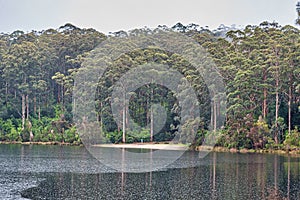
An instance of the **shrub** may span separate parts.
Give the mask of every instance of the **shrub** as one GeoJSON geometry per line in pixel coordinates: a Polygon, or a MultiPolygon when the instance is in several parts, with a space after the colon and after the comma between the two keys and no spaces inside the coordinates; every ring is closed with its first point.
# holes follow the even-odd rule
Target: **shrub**
{"type": "Polygon", "coordinates": [[[285,145],[296,146],[300,147],[300,133],[297,126],[293,131],[292,129],[290,136],[289,134],[287,135],[286,136],[284,143],[285,145]]]}
{"type": "Polygon", "coordinates": [[[76,132],[76,130],[75,126],[73,126],[69,129],[65,130],[64,135],[64,141],[70,143],[74,143],[72,142],[78,141],[79,136],[78,135],[76,132]]]}

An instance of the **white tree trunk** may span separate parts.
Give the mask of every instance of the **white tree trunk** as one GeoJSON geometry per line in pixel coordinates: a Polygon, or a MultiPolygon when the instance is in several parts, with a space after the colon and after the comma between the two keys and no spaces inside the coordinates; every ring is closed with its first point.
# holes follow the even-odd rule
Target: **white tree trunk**
{"type": "Polygon", "coordinates": [[[276,94],[275,110],[275,125],[276,129],[274,139],[276,144],[278,144],[278,123],[279,107],[279,81],[278,72],[277,70],[276,85],[276,92],[275,96],[276,94]]]}
{"type": "Polygon", "coordinates": [[[122,138],[122,142],[125,143],[126,141],[126,95],[124,90],[123,97],[123,127],[122,129],[123,133],[122,138]]]}
{"type": "Polygon", "coordinates": [[[290,136],[291,132],[291,108],[292,94],[292,89],[290,85],[289,90],[288,105],[288,133],[290,136]]]}
{"type": "Polygon", "coordinates": [[[26,97],[26,119],[29,120],[29,98],[27,94],[26,97]]]}
{"type": "Polygon", "coordinates": [[[24,130],[25,126],[25,118],[26,118],[25,114],[26,110],[25,99],[25,95],[23,94],[21,95],[22,101],[22,130],[24,130]]]}
{"type": "Polygon", "coordinates": [[[151,107],[150,112],[150,141],[153,142],[154,128],[154,118],[153,111],[153,107],[151,107]]]}

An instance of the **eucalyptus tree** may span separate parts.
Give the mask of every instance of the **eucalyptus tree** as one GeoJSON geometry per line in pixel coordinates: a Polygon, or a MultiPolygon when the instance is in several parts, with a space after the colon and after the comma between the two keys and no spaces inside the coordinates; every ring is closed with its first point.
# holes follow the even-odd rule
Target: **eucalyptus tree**
{"type": "Polygon", "coordinates": [[[280,131],[277,130],[281,127],[279,127],[279,117],[280,102],[281,104],[280,97],[282,92],[282,88],[283,84],[282,78],[284,66],[284,61],[283,63],[284,57],[283,52],[284,48],[283,44],[284,38],[283,40],[284,35],[280,30],[280,28],[275,24],[265,22],[260,25],[267,33],[269,37],[267,42],[268,48],[266,51],[267,56],[267,60],[266,62],[268,66],[268,70],[271,75],[272,80],[274,87],[273,91],[272,91],[275,95],[275,116],[273,124],[274,139],[276,144],[279,144],[280,131]]]}
{"type": "MultiPolygon", "coordinates": [[[[49,32],[49,40],[53,41],[52,46],[55,50],[56,59],[54,63],[55,69],[52,74],[53,78],[57,80],[55,74],[55,73],[59,73],[67,79],[70,74],[70,70],[79,68],[84,60],[88,55],[88,52],[92,50],[96,47],[103,41],[107,38],[105,35],[93,29],[81,29],[69,23],[67,23],[56,31],[50,30],[45,33],[49,32]]],[[[58,81],[56,86],[57,94],[57,102],[61,103],[65,101],[71,101],[71,97],[65,100],[65,93],[68,89],[64,88],[64,85],[61,84],[61,81],[58,81]]]]}
{"type": "MultiPolygon", "coordinates": [[[[3,118],[6,112],[5,106],[6,107],[7,107],[8,95],[8,89],[7,82],[3,79],[1,77],[0,82],[0,116],[3,118]]],[[[2,34],[1,32],[0,37],[0,74],[3,74],[4,65],[3,64],[3,57],[7,52],[9,48],[9,35],[7,34],[2,34]]]]}
{"type": "MultiPolygon", "coordinates": [[[[259,25],[250,25],[242,30],[229,30],[224,38],[217,37],[214,32],[195,24],[185,25],[179,23],[170,28],[163,25],[152,31],[168,30],[180,32],[193,39],[206,49],[217,66],[219,72],[226,84],[226,93],[228,100],[227,118],[224,133],[226,142],[238,147],[243,146],[257,147],[265,144],[266,138],[273,134],[273,140],[278,144],[288,135],[283,135],[286,130],[289,135],[297,131],[300,118],[300,87],[299,50],[300,46],[299,29],[291,26],[280,27],[277,23],[264,22],[259,25]]],[[[66,116],[70,125],[72,121],[71,114],[72,98],[73,78],[76,73],[92,53],[94,48],[108,37],[120,37],[135,36],[141,33],[152,34],[151,30],[147,28],[134,30],[129,32],[120,31],[111,36],[107,36],[93,29],[82,29],[71,24],[67,24],[56,30],[50,29],[39,32],[35,31],[27,33],[16,31],[10,34],[0,34],[0,117],[4,120],[12,118],[13,126],[20,126],[23,130],[29,127],[31,118],[35,118],[42,122],[44,117],[54,117],[56,108],[61,108],[66,116]]],[[[125,98],[121,95],[116,99],[111,99],[115,84],[127,73],[134,68],[148,64],[163,65],[175,70],[182,74],[189,82],[198,95],[199,105],[188,104],[191,111],[199,106],[202,115],[182,125],[183,130],[187,130],[199,122],[203,131],[209,127],[216,130],[221,103],[216,96],[210,103],[209,91],[203,79],[197,70],[181,56],[158,48],[154,46],[144,49],[138,49],[124,54],[117,59],[111,62],[97,84],[96,105],[101,128],[106,135],[114,142],[136,140],[142,137],[150,141],[169,140],[173,138],[180,126],[180,116],[181,109],[176,98],[188,96],[186,89],[177,94],[162,86],[155,83],[147,84],[130,93],[131,97],[128,107],[124,105],[119,114],[119,121],[115,122],[111,106],[111,101],[122,102],[125,98]],[[165,125],[156,136],[155,124],[159,118],[156,114],[162,110],[156,108],[153,104],[158,104],[165,108],[167,112],[165,125]],[[141,127],[138,134],[132,132],[130,118],[141,127]]],[[[144,71],[154,76],[158,77],[167,72],[156,70],[149,65],[144,71]]],[[[189,140],[189,133],[183,131],[182,140],[189,140]]],[[[137,77],[132,80],[132,84],[136,84],[144,77],[137,77]]],[[[134,48],[130,42],[120,48],[134,48]]],[[[180,87],[187,87],[182,81],[180,87]]],[[[174,37],[174,45],[179,42],[174,37]]],[[[121,50],[108,47],[112,51],[121,50]]]]}
{"type": "MultiPolygon", "coordinates": [[[[10,92],[14,94],[16,100],[20,95],[21,99],[21,112],[19,112],[22,118],[22,131],[25,127],[25,120],[29,121],[30,109],[29,107],[30,103],[30,97],[36,81],[39,82],[39,77],[38,77],[41,65],[41,57],[39,53],[37,45],[33,42],[23,40],[23,41],[11,45],[7,53],[3,58],[3,65],[4,65],[2,77],[7,82],[10,92]]],[[[20,107],[16,105],[16,108],[20,107]]]]}
{"type": "Polygon", "coordinates": [[[284,84],[283,89],[283,95],[287,96],[288,114],[287,120],[288,124],[288,133],[290,136],[292,128],[292,122],[293,120],[291,116],[296,114],[293,111],[296,104],[295,99],[295,92],[296,92],[295,88],[299,79],[299,70],[297,70],[299,63],[300,52],[298,51],[300,38],[299,35],[299,30],[291,26],[287,25],[280,30],[284,33],[283,43],[284,47],[283,52],[283,67],[283,80],[284,84]]]}

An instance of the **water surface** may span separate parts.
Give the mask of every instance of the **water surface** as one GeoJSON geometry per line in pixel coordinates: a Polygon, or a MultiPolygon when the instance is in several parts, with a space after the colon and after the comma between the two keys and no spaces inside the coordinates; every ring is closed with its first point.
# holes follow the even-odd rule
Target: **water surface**
{"type": "Polygon", "coordinates": [[[204,159],[199,158],[198,152],[186,152],[181,158],[164,169],[158,171],[143,173],[121,173],[102,164],[92,157],[84,147],[23,145],[0,145],[0,199],[25,199],[24,197],[32,199],[229,199],[300,199],[300,158],[285,156],[262,154],[209,153],[204,159]]]}

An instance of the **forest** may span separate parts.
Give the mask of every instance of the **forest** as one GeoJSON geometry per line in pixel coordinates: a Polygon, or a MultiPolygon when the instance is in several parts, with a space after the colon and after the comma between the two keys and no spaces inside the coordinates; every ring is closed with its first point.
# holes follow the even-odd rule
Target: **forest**
{"type": "MultiPolygon", "coordinates": [[[[138,132],[129,130],[123,135],[127,126],[120,126],[113,119],[110,104],[111,96],[114,84],[125,73],[136,66],[150,62],[167,65],[178,71],[186,77],[197,92],[202,114],[200,118],[194,119],[200,124],[193,140],[193,145],[197,146],[202,144],[206,135],[216,131],[221,135],[217,142],[217,146],[241,149],[271,149],[300,148],[300,30],[292,25],[282,26],[275,22],[263,22],[258,25],[248,25],[243,30],[232,27],[222,26],[218,29],[213,31],[195,24],[184,25],[179,23],[170,28],[165,26],[159,26],[154,30],[143,28],[143,32],[151,32],[159,30],[165,30],[179,32],[191,38],[201,45],[210,55],[217,67],[226,85],[227,106],[225,122],[220,129],[216,129],[216,119],[219,112],[218,107],[221,102],[215,101],[212,106],[208,94],[208,89],[200,75],[189,63],[178,55],[157,48],[139,49],[122,56],[114,62],[99,81],[95,103],[103,136],[111,143],[131,142],[166,142],[172,140],[178,131],[180,109],[174,94],[166,88],[156,84],[148,84],[136,90],[132,96],[127,113],[142,127],[146,127],[152,120],[154,111],[150,109],[153,103],[160,103],[166,110],[166,121],[164,126],[155,136],[151,128],[141,128],[138,132]]],[[[55,142],[81,144],[81,139],[76,130],[72,109],[73,104],[72,93],[74,82],[74,77],[82,64],[94,49],[102,42],[112,37],[124,37],[136,34],[137,30],[116,32],[106,35],[91,28],[80,28],[69,23],[56,29],[51,29],[40,31],[4,33],[0,33],[0,141],[13,142],[55,142]]],[[[184,132],[179,142],[184,142],[188,140],[189,134],[184,132]]]]}

